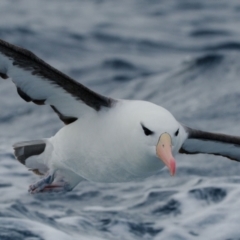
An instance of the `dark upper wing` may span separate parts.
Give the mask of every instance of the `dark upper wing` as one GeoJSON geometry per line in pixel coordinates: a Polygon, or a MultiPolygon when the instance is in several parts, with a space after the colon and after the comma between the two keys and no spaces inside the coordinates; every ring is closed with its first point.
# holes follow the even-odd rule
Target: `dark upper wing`
{"type": "Polygon", "coordinates": [[[240,137],[221,134],[208,132],[197,130],[187,127],[184,126],[185,132],[186,130],[187,137],[180,150],[178,151],[181,153],[191,154],[204,153],[218,155],[226,157],[232,160],[239,161],[240,161],[240,137]]]}
{"type": "Polygon", "coordinates": [[[22,48],[15,46],[0,39],[0,77],[4,79],[12,78],[12,80],[16,85],[18,93],[27,102],[31,101],[39,105],[46,104],[51,105],[53,109],[66,124],[74,121],[86,111],[90,109],[98,111],[103,107],[109,108],[114,104],[115,100],[102,96],[92,91],[83,85],[77,82],[46,63],[31,52],[22,48]]]}

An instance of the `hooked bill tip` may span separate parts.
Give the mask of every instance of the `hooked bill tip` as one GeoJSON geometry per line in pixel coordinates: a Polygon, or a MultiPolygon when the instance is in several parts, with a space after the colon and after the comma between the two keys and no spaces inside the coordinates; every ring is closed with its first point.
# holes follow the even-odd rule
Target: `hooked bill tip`
{"type": "Polygon", "coordinates": [[[172,158],[171,160],[170,158],[169,165],[169,169],[171,176],[174,176],[176,172],[176,163],[174,158],[172,158]]]}

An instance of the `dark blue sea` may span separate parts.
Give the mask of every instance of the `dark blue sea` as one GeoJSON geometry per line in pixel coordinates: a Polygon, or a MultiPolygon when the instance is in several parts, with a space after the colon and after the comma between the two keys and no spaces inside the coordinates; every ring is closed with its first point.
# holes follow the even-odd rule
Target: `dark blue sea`
{"type": "MultiPolygon", "coordinates": [[[[240,0],[234,0],[73,0],[69,1],[59,0],[0,0],[0,38],[30,50],[50,64],[101,94],[117,98],[149,100],[166,108],[183,124],[194,128],[236,135],[240,135],[240,0]]],[[[141,239],[160,240],[240,240],[240,164],[219,156],[205,155],[177,155],[177,173],[175,177],[170,177],[166,168],[153,176],[141,181],[117,184],[102,184],[83,181],[72,192],[29,195],[27,191],[30,184],[38,180],[38,176],[30,172],[13,157],[12,145],[16,142],[53,136],[63,125],[48,106],[37,106],[31,103],[26,103],[17,95],[15,86],[9,81],[0,82],[0,240],[76,240],[81,239],[100,240],[137,240],[141,239]]]]}

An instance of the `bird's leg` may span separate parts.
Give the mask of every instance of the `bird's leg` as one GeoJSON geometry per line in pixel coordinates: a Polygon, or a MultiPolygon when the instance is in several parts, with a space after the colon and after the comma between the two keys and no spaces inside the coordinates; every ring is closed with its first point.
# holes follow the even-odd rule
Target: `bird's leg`
{"type": "Polygon", "coordinates": [[[29,190],[30,193],[47,192],[54,192],[67,191],[71,191],[79,182],[83,180],[83,178],[75,173],[67,169],[58,169],[60,168],[53,170],[47,176],[36,183],[32,185],[30,185],[29,190]]]}
{"type": "Polygon", "coordinates": [[[29,186],[29,190],[27,190],[31,193],[35,193],[39,192],[44,189],[47,185],[49,185],[53,182],[54,178],[54,175],[55,171],[51,174],[50,174],[46,177],[37,182],[36,183],[29,186]]]}
{"type": "Polygon", "coordinates": [[[54,182],[51,184],[45,186],[41,191],[42,192],[58,192],[67,191],[71,190],[69,184],[67,182],[63,181],[59,182],[54,182]]]}

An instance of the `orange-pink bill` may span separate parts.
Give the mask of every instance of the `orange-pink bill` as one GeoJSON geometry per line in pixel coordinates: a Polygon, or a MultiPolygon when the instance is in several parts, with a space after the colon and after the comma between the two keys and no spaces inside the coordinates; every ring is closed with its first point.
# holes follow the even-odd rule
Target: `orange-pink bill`
{"type": "Polygon", "coordinates": [[[168,168],[172,176],[175,175],[176,169],[176,163],[174,158],[172,155],[172,145],[171,136],[167,133],[165,133],[160,136],[158,143],[156,147],[156,151],[157,155],[165,164],[168,168]]]}

